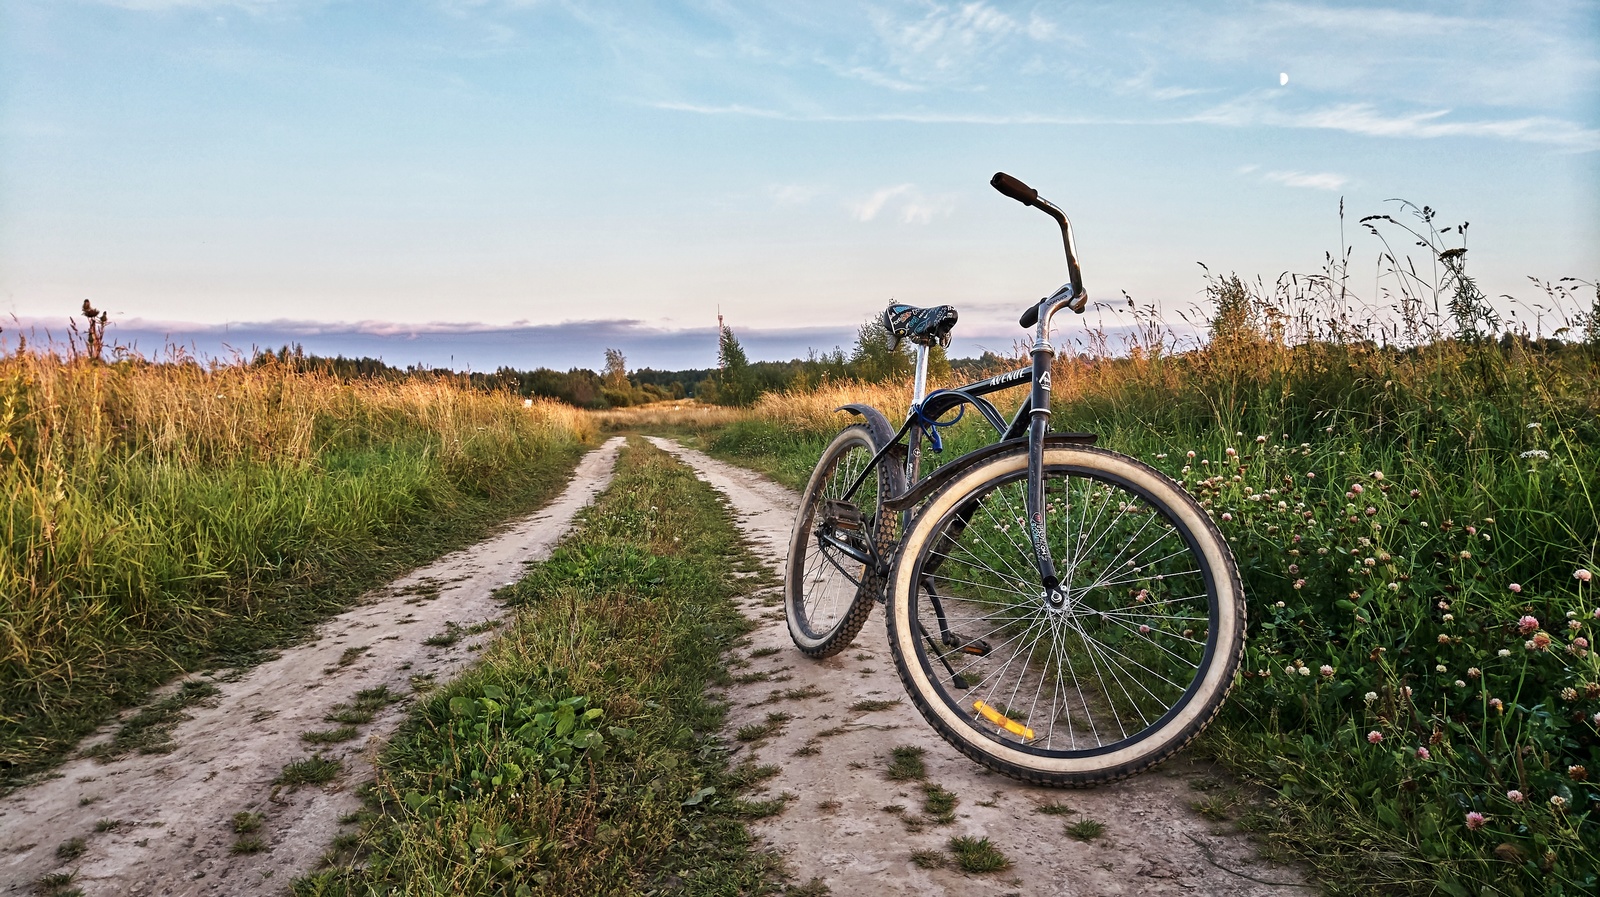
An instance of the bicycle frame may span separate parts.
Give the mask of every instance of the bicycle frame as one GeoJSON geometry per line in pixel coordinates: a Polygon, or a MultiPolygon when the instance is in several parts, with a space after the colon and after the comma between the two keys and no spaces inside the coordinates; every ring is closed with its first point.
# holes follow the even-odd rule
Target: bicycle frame
{"type": "MultiPolygon", "coordinates": [[[[1026,434],[1028,451],[1028,485],[1025,497],[1027,529],[1044,596],[1055,607],[1065,601],[1048,543],[1044,492],[1043,459],[1051,415],[1051,371],[1056,352],[1048,337],[1054,315],[1064,307],[1081,314],[1087,303],[1070,222],[1060,209],[1038,196],[1037,191],[1004,173],[997,173],[990,183],[1002,193],[1051,216],[1060,226],[1070,281],[1026,311],[1018,323],[1034,329],[1030,366],[950,389],[926,393],[928,345],[918,344],[912,409],[896,434],[879,447],[873,458],[847,490],[845,498],[853,497],[871,473],[909,436],[905,468],[907,493],[888,497],[883,504],[890,510],[907,514],[919,491],[922,444],[925,434],[942,415],[965,403],[974,407],[996,431],[1002,443],[1026,434]],[[984,395],[1030,381],[1031,393],[1008,424],[984,395]]],[[[841,551],[885,574],[887,566],[880,557],[855,557],[860,552],[840,544],[841,551]]],[[[952,462],[952,466],[971,461],[971,454],[952,462]]],[[[1083,441],[1094,441],[1088,434],[1071,434],[1083,441]]]]}

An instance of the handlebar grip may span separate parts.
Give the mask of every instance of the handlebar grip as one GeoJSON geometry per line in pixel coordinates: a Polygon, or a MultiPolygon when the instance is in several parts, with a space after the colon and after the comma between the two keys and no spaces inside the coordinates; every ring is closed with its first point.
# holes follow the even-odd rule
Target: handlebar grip
{"type": "Polygon", "coordinates": [[[1019,321],[1019,325],[1025,329],[1034,327],[1038,321],[1039,305],[1032,305],[1024,312],[1019,321]]]}
{"type": "Polygon", "coordinates": [[[1018,179],[1003,172],[997,172],[991,180],[991,186],[1004,195],[1031,207],[1038,200],[1038,191],[1018,179]]]}

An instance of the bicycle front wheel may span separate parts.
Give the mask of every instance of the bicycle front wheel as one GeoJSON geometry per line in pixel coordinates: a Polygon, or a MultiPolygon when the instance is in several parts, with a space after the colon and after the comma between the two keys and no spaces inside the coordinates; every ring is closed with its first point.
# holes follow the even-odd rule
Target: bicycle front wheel
{"type": "Polygon", "coordinates": [[[1027,454],[1025,446],[977,463],[937,491],[909,527],[889,585],[889,638],[899,672],[916,706],[943,737],[975,761],[1004,774],[1041,784],[1083,786],[1112,781],[1152,767],[1184,746],[1213,718],[1232,684],[1242,653],[1246,610],[1232,554],[1206,512],[1172,480],[1133,458],[1094,448],[1055,445],[1044,450],[1046,539],[1062,585],[1054,597],[1041,586],[1026,518],[1027,454]]]}
{"type": "Polygon", "coordinates": [[[792,641],[803,653],[820,659],[845,649],[855,638],[886,586],[872,559],[884,555],[892,535],[894,516],[881,512],[880,497],[891,478],[897,485],[899,470],[892,462],[872,466],[877,451],[867,426],[857,425],[843,429],[823,452],[804,493],[792,534],[785,576],[785,610],[792,641]]]}

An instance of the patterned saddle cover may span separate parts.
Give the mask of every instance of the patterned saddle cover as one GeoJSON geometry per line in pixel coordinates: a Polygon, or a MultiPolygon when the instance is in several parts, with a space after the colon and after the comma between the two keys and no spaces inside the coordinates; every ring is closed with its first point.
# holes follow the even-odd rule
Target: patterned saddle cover
{"type": "Polygon", "coordinates": [[[882,315],[882,321],[896,348],[902,339],[921,345],[931,346],[936,343],[947,348],[951,342],[951,331],[959,316],[954,306],[944,305],[928,308],[920,308],[898,303],[889,306],[882,315]]]}

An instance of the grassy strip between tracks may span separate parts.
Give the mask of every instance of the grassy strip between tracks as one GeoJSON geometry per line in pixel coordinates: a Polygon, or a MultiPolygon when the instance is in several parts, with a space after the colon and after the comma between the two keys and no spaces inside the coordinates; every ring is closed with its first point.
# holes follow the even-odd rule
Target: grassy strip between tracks
{"type": "Polygon", "coordinates": [[[297,895],[761,894],[777,892],[781,871],[776,857],[752,850],[735,797],[754,773],[729,767],[717,737],[725,707],[704,694],[708,684],[728,682],[722,654],[751,628],[731,602],[735,595],[769,581],[745,551],[719,497],[669,456],[635,439],[619,461],[616,479],[557,551],[506,594],[517,609],[514,624],[489,648],[480,666],[420,704],[382,759],[359,836],[344,838],[329,867],[296,883],[297,895]]]}

